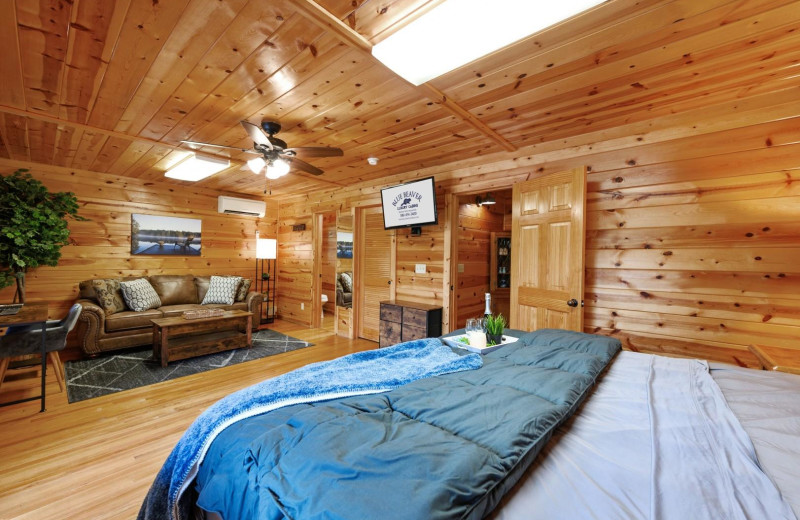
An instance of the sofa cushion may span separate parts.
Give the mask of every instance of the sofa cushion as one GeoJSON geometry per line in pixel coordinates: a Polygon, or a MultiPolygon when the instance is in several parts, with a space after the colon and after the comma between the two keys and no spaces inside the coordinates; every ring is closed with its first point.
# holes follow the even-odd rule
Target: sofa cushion
{"type": "Polygon", "coordinates": [[[235,299],[236,302],[243,302],[246,298],[252,284],[252,280],[248,279],[242,279],[242,280],[238,287],[235,299]]]}
{"type": "Polygon", "coordinates": [[[148,327],[153,327],[150,320],[163,317],[162,311],[156,309],[150,309],[142,311],[126,311],[118,312],[106,317],[105,324],[106,332],[112,332],[133,329],[148,327]]]}
{"type": "Polygon", "coordinates": [[[352,276],[351,272],[342,272],[339,276],[341,283],[343,289],[345,293],[351,293],[353,289],[352,276]]]}
{"type": "Polygon", "coordinates": [[[158,295],[148,280],[143,278],[127,282],[121,282],[121,287],[124,300],[128,307],[132,310],[138,312],[156,308],[161,306],[161,301],[158,295]]]}
{"type": "Polygon", "coordinates": [[[199,303],[193,275],[154,275],[147,278],[158,294],[161,301],[162,305],[195,304],[199,303]]]}
{"type": "Polygon", "coordinates": [[[164,317],[172,317],[181,316],[185,311],[192,310],[198,310],[206,308],[199,304],[178,304],[176,305],[169,305],[163,306],[158,309],[163,313],[164,317]]]}
{"type": "Polygon", "coordinates": [[[230,305],[234,303],[237,288],[241,281],[241,277],[212,276],[210,282],[208,290],[201,303],[204,305],[209,304],[223,304],[230,305]]]}
{"type": "Polygon", "coordinates": [[[91,284],[94,291],[95,299],[102,308],[107,316],[118,312],[128,310],[121,291],[120,280],[114,279],[93,279],[91,284]]]}
{"type": "Polygon", "coordinates": [[[230,305],[220,304],[212,304],[204,305],[203,308],[220,308],[226,310],[239,310],[247,312],[249,311],[248,307],[246,302],[236,302],[230,305]]]}
{"type": "Polygon", "coordinates": [[[197,299],[198,302],[202,302],[207,292],[210,282],[210,276],[204,276],[200,277],[195,275],[194,280],[195,284],[198,298],[197,299]]]}

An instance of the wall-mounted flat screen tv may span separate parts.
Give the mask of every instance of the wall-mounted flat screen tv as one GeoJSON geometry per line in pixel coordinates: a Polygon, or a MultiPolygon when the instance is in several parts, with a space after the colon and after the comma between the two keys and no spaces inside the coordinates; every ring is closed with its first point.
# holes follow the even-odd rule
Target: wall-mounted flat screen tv
{"type": "Polygon", "coordinates": [[[434,180],[433,176],[423,179],[386,188],[381,190],[383,216],[385,229],[392,229],[404,227],[410,227],[414,228],[425,225],[438,224],[434,180]]]}

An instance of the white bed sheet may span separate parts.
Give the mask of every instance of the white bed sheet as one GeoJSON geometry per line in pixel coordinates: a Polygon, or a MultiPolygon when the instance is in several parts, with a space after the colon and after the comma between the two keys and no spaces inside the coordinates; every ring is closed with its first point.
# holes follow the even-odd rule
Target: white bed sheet
{"type": "Polygon", "coordinates": [[[727,518],[734,519],[795,519],[794,513],[773,482],[760,468],[750,439],[729,407],[718,385],[711,379],[706,362],[621,352],[580,411],[558,431],[531,469],[497,510],[494,518],[501,520],[534,519],[663,519],[694,520],[727,518]]]}

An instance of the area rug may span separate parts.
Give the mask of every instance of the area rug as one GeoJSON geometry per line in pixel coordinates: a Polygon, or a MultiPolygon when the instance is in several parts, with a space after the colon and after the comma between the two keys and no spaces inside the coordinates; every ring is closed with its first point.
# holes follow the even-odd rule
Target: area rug
{"type": "Polygon", "coordinates": [[[305,348],[313,344],[270,330],[262,330],[253,334],[253,345],[251,349],[243,348],[172,362],[165,368],[161,368],[160,363],[152,360],[152,348],[125,352],[93,359],[66,362],[65,366],[68,401],[71,403],[152,384],[282,353],[305,348]]]}

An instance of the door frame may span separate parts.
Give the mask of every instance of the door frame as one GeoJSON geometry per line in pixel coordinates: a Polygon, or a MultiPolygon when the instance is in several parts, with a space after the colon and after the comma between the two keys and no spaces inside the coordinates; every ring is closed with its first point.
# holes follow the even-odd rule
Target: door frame
{"type": "MultiPolygon", "coordinates": [[[[336,209],[316,212],[312,213],[312,263],[311,320],[311,328],[320,328],[322,325],[322,304],[321,300],[322,290],[322,247],[324,235],[324,216],[331,213],[334,215],[334,222],[338,222],[338,215],[336,209]]],[[[336,223],[333,228],[336,229],[336,223]]]]}
{"type": "Polygon", "coordinates": [[[444,235],[444,271],[443,276],[445,293],[450,296],[444,299],[445,308],[443,310],[443,334],[456,329],[457,305],[455,295],[455,288],[458,276],[458,240],[457,233],[459,228],[458,223],[459,208],[458,199],[465,196],[475,196],[489,192],[512,190],[514,183],[504,185],[495,185],[459,192],[448,193],[446,197],[446,215],[444,235]]]}

